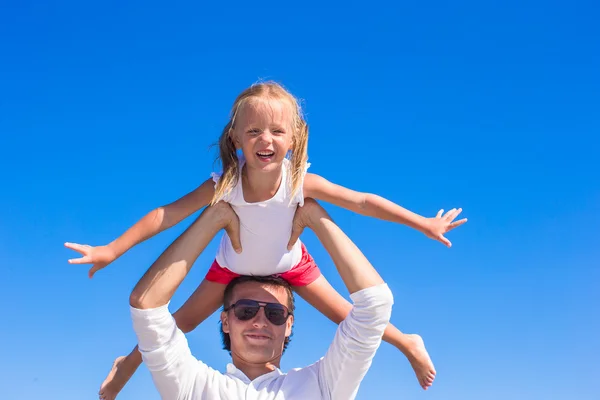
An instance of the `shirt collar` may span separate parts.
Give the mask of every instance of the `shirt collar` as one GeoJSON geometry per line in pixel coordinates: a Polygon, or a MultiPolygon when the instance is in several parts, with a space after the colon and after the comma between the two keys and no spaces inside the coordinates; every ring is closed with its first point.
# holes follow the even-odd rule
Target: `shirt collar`
{"type": "MultiPolygon", "coordinates": [[[[245,374],[231,363],[228,363],[226,369],[226,374],[239,379],[244,383],[248,384],[252,382],[245,374]]],[[[258,377],[254,380],[255,383],[259,383],[265,380],[274,378],[283,375],[283,372],[279,368],[275,368],[275,370],[265,374],[258,377]]]]}

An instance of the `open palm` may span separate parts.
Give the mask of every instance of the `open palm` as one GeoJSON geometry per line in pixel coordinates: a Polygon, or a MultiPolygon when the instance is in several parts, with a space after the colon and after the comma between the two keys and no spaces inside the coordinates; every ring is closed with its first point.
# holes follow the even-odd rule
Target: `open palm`
{"type": "Polygon", "coordinates": [[[444,236],[444,234],[457,227],[467,222],[467,217],[457,221],[454,221],[458,215],[462,212],[462,208],[449,210],[445,215],[443,214],[444,210],[440,210],[434,218],[429,218],[427,228],[424,233],[430,238],[439,241],[448,247],[452,246],[451,242],[444,236]]]}

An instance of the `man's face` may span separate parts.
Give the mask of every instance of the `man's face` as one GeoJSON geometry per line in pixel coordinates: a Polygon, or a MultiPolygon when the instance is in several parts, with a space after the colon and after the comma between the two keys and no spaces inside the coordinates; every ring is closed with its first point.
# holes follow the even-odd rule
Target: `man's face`
{"type": "MultiPolygon", "coordinates": [[[[233,309],[221,313],[222,330],[230,335],[231,347],[231,353],[249,363],[264,363],[274,361],[278,361],[283,351],[285,338],[291,335],[293,322],[293,316],[289,316],[285,324],[279,326],[275,325],[268,320],[265,314],[264,308],[261,307],[257,314],[252,318],[246,321],[239,320],[235,315],[233,309]]],[[[278,303],[289,307],[287,291],[282,287],[255,282],[244,282],[233,289],[231,305],[242,299],[246,299],[269,303],[278,303]]]]}

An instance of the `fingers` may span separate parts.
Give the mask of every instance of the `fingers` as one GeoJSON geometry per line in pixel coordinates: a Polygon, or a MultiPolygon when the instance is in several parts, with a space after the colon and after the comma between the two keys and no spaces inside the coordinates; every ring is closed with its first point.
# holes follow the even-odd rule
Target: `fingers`
{"type": "Polygon", "coordinates": [[[456,221],[452,223],[448,226],[448,230],[451,230],[467,222],[467,218],[465,218],[458,221],[456,221]]]}
{"type": "Polygon", "coordinates": [[[231,241],[232,246],[234,250],[238,254],[242,252],[241,240],[240,237],[240,228],[238,216],[234,214],[235,216],[229,224],[225,228],[226,231],[231,241]]]}
{"type": "Polygon", "coordinates": [[[83,257],[68,260],[68,263],[73,264],[85,264],[91,262],[91,256],[87,253],[91,246],[87,245],[82,245],[68,242],[63,245],[68,248],[76,251],[84,255],[83,257]]]}
{"type": "Polygon", "coordinates": [[[305,201],[304,206],[296,208],[296,211],[293,219],[291,236],[290,237],[287,248],[289,252],[298,240],[305,227],[310,214],[313,214],[319,210],[320,206],[312,199],[307,198],[305,201]]]}
{"type": "Polygon", "coordinates": [[[82,245],[75,243],[66,242],[65,244],[64,242],[64,246],[70,249],[74,250],[83,254],[85,254],[90,247],[91,249],[91,246],[87,245],[82,245]]]}
{"type": "Polygon", "coordinates": [[[440,209],[437,214],[436,217],[437,218],[441,218],[441,217],[443,214],[444,210],[442,209],[440,209]]]}
{"type": "Polygon", "coordinates": [[[462,208],[457,208],[459,209],[453,209],[448,212],[444,218],[449,222],[454,220],[462,211],[462,208]]]}
{"type": "Polygon", "coordinates": [[[94,264],[90,270],[89,269],[88,276],[91,280],[92,279],[95,273],[106,266],[106,264],[94,264]]]}
{"type": "Polygon", "coordinates": [[[86,256],[80,258],[74,259],[69,259],[68,262],[70,264],[87,264],[92,262],[92,260],[91,256],[87,255],[84,255],[86,256]]]}
{"type": "Polygon", "coordinates": [[[216,204],[207,208],[204,212],[216,218],[215,221],[219,227],[225,230],[231,242],[233,248],[236,253],[241,253],[242,249],[240,235],[240,225],[238,216],[228,203],[221,201],[216,204]]]}
{"type": "Polygon", "coordinates": [[[94,274],[98,271],[102,269],[108,265],[108,263],[97,263],[92,266],[88,273],[88,277],[91,279],[93,278],[94,274]]]}
{"type": "Polygon", "coordinates": [[[303,228],[299,226],[297,225],[299,224],[294,224],[292,230],[291,236],[287,246],[288,250],[291,250],[299,238],[302,232],[303,232],[303,228]]]}
{"type": "Polygon", "coordinates": [[[438,238],[438,241],[445,245],[449,248],[453,245],[451,243],[448,239],[442,235],[441,234],[438,238]]]}

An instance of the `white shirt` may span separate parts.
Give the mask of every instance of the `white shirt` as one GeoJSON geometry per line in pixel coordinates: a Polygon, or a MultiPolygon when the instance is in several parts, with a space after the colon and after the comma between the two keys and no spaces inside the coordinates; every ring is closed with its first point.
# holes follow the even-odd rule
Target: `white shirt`
{"type": "Polygon", "coordinates": [[[393,301],[392,294],[386,283],[362,290],[351,295],[354,306],[350,314],[338,327],[333,341],[324,357],[308,367],[294,369],[287,373],[277,369],[251,381],[240,371],[229,363],[225,375],[209,367],[191,354],[186,337],[177,326],[166,305],[155,309],[141,310],[131,307],[131,314],[142,357],[151,373],[156,387],[164,400],[325,400],[351,400],[355,398],[361,382],[366,373],[379,346],[385,329],[390,319],[393,301]]]}
{"type": "MultiPolygon", "coordinates": [[[[293,218],[298,205],[303,207],[304,197],[302,189],[303,177],[299,190],[292,199],[291,192],[289,160],[285,159],[282,165],[282,180],[277,192],[273,197],[265,201],[254,203],[246,202],[243,195],[241,173],[245,160],[241,158],[237,185],[222,199],[230,204],[238,216],[240,223],[240,238],[243,251],[239,254],[235,253],[228,234],[223,234],[217,254],[216,260],[219,265],[241,275],[250,275],[265,276],[287,272],[299,263],[302,257],[301,240],[297,241],[290,252],[286,249],[291,234],[293,218]]],[[[212,177],[216,184],[220,178],[219,174],[212,173],[212,177]]]]}

